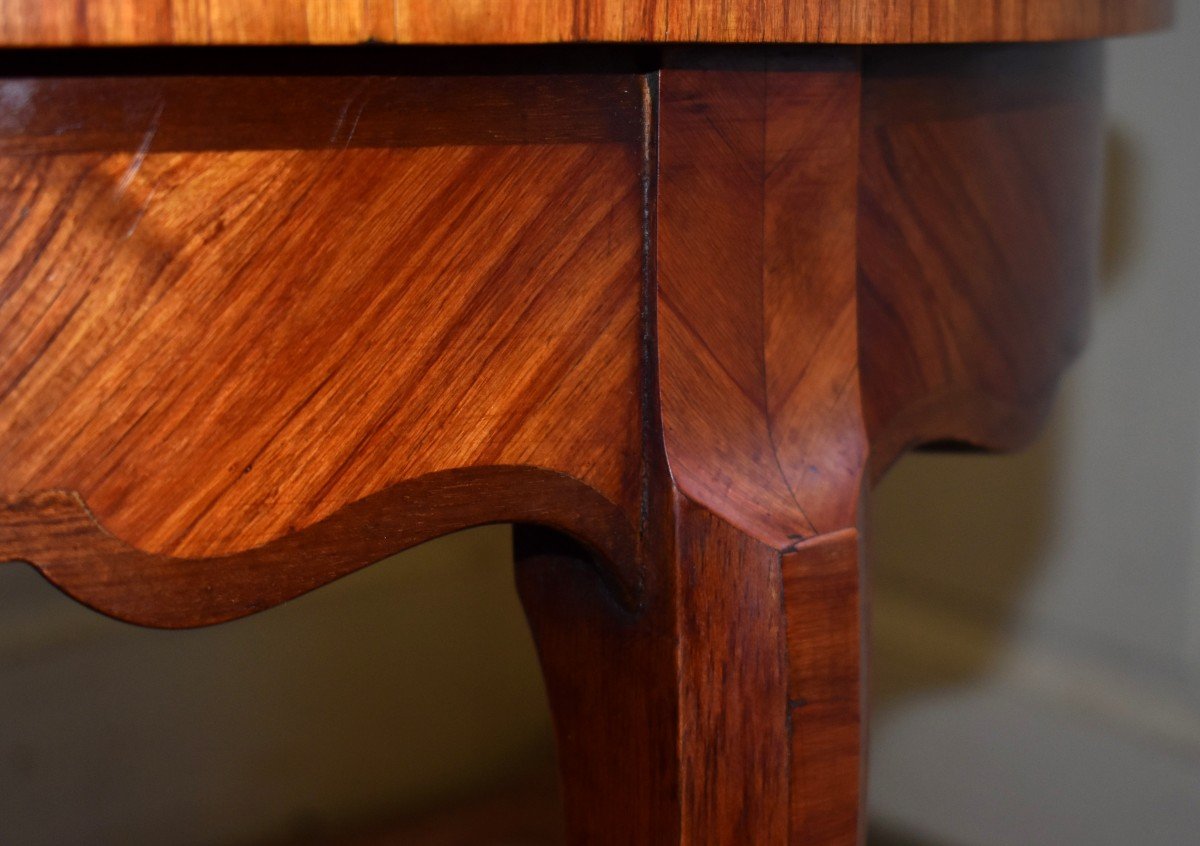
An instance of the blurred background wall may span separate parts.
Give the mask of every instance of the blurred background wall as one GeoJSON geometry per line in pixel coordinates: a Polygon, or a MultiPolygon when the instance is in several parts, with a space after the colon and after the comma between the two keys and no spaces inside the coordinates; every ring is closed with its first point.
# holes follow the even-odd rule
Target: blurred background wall
{"type": "MultiPolygon", "coordinates": [[[[1068,378],[1048,434],[1033,450],[1014,458],[921,455],[905,460],[873,497],[875,638],[872,812],[882,840],[951,846],[1195,843],[1200,829],[1200,111],[1200,3],[1181,0],[1180,25],[1174,34],[1120,42],[1110,48],[1110,155],[1106,254],[1092,347],[1068,378]]],[[[507,528],[468,532],[421,547],[276,610],[225,626],[190,632],[148,632],[103,619],[72,604],[24,567],[0,566],[0,845],[81,844],[243,844],[275,842],[421,811],[543,767],[550,753],[549,722],[533,651],[512,587],[507,528]]]]}
{"type": "Polygon", "coordinates": [[[152,632],[112,621],[76,606],[23,566],[0,566],[0,846],[173,846],[302,842],[422,812],[524,776],[552,756],[549,719],[533,647],[513,588],[508,527],[489,527],[433,541],[263,614],[208,629],[152,632]]]}

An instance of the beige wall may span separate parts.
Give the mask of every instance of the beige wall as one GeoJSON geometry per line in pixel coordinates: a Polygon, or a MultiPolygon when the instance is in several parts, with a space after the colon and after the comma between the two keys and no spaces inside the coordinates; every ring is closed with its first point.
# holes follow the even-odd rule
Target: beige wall
{"type": "Polygon", "coordinates": [[[251,843],[261,838],[337,827],[341,822],[399,815],[541,764],[549,754],[548,717],[535,657],[514,593],[507,527],[491,527],[435,541],[259,616],[205,630],[172,632],[142,630],[100,617],[68,601],[26,567],[0,566],[0,845],[115,846],[251,843]]]}

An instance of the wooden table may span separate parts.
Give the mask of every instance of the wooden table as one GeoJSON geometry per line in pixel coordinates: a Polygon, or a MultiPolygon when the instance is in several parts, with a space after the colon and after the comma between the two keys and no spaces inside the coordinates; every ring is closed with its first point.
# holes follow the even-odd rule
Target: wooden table
{"type": "Polygon", "coordinates": [[[1096,244],[1101,127],[1100,46],[1087,39],[1164,26],[1166,0],[691,0],[452,0],[22,2],[0,1],[0,307],[0,559],[27,560],[65,592],[104,613],[154,627],[209,625],[270,607],[414,544],[483,522],[515,522],[518,585],[539,650],[554,714],[571,841],[604,844],[850,844],[862,837],[863,683],[862,490],[911,446],[949,442],[1004,449],[1024,443],[1043,416],[1061,369],[1080,346],[1096,244]]]}

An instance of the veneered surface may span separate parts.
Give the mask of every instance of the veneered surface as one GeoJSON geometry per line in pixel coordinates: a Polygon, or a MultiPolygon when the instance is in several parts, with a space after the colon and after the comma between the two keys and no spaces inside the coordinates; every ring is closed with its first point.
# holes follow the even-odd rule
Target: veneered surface
{"type": "Polygon", "coordinates": [[[1098,92],[1093,46],[671,52],[659,76],[538,74],[457,84],[427,73],[398,80],[219,81],[192,97],[173,81],[68,79],[0,89],[8,102],[0,175],[6,180],[1,396],[0,556],[27,559],[71,595],[127,619],[161,625],[198,625],[260,610],[419,541],[482,521],[520,522],[519,579],[545,670],[564,757],[568,823],[577,842],[853,844],[861,831],[862,621],[859,495],[868,455],[881,470],[902,447],[949,436],[1004,448],[1029,434],[1079,337],[1094,235],[1098,92]],[[214,559],[163,551],[230,549],[214,559]]]}
{"type": "MultiPolygon", "coordinates": [[[[561,112],[550,133],[526,116],[496,142],[471,127],[512,121],[502,102],[481,111],[477,95],[437,144],[426,129],[425,146],[393,145],[416,115],[393,106],[425,97],[441,110],[459,82],[431,79],[347,81],[350,98],[330,105],[319,89],[339,84],[293,77],[256,99],[258,122],[220,124],[224,100],[204,86],[243,96],[227,79],[129,87],[119,110],[146,116],[140,133],[89,133],[87,113],[51,107],[61,100],[105,110],[113,83],[86,79],[0,82],[0,98],[21,99],[37,126],[10,133],[3,144],[0,268],[0,491],[9,496],[53,488],[78,492],[104,527],[142,550],[195,557],[248,549],[329,516],[340,507],[397,482],[450,468],[525,465],[569,473],[635,514],[638,488],[637,323],[641,268],[639,144],[561,112]],[[207,134],[258,135],[238,145],[190,136],[171,123],[191,125],[207,102],[212,109],[207,134]],[[347,146],[358,125],[367,146],[347,146]],[[61,128],[46,123],[46,112],[61,116],[61,128]]],[[[635,79],[609,77],[604,109],[641,106],[635,79]]],[[[598,92],[596,80],[559,79],[559,92],[583,103],[598,92]]],[[[505,83],[536,95],[537,81],[505,83]]]]}
{"type": "Polygon", "coordinates": [[[371,41],[404,44],[519,44],[595,41],[622,42],[695,42],[896,43],[1053,40],[1104,37],[1154,29],[1170,22],[1171,0],[765,0],[419,0],[209,0],[203,4],[181,0],[91,0],[85,4],[56,0],[0,0],[0,45],[227,44],[345,44],[371,41]]]}
{"type": "Polygon", "coordinates": [[[1099,179],[1102,151],[1101,46],[1075,43],[1048,49],[1036,46],[889,48],[869,54],[864,71],[859,229],[860,355],[866,416],[876,477],[907,448],[932,441],[959,440],[990,448],[1013,448],[1028,439],[1048,406],[1061,371],[1082,346],[1094,274],[1099,222],[1099,179]]]}

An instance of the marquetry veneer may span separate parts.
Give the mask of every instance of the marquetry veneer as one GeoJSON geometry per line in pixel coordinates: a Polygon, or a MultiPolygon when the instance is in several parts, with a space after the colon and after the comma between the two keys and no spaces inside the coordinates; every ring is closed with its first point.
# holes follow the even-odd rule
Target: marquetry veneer
{"type": "MultiPolygon", "coordinates": [[[[426,539],[483,522],[516,522],[517,580],[541,657],[556,722],[570,836],[578,843],[852,844],[861,836],[863,679],[862,491],[910,446],[948,440],[1001,449],[1024,443],[1046,410],[1060,371],[1080,345],[1096,240],[1101,132],[1098,46],[1069,42],[1038,45],[894,46],[410,48],[0,51],[0,559],[26,560],[72,597],[114,616],[151,626],[204,626],[264,609],[426,539]]],[[[374,35],[397,41],[540,41],[584,38],[873,41],[1054,38],[1148,28],[1164,22],[1163,3],[1048,2],[1035,14],[1013,0],[985,21],[961,5],[913,4],[907,26],[864,4],[791,3],[792,17],[749,23],[749,3],[711,20],[624,16],[597,2],[595,23],[560,20],[554,3],[459,39],[477,4],[356,4],[364,19],[340,16],[337,4],[264,4],[234,32],[214,2],[206,23],[176,4],[111,2],[65,18],[66,4],[0,3],[0,42],[22,44],[343,41],[374,35]],[[293,38],[288,10],[304,6],[308,28],[293,38]]]]}

